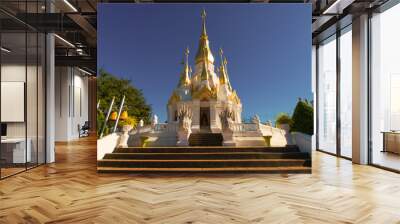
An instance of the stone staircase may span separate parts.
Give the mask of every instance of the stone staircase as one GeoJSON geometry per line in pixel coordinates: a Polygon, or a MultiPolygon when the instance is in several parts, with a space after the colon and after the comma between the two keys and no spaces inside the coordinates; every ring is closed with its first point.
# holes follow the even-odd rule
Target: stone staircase
{"type": "Polygon", "coordinates": [[[218,133],[192,133],[189,138],[189,145],[192,146],[222,146],[223,141],[223,137],[222,134],[218,133]]]}
{"type": "Polygon", "coordinates": [[[115,149],[113,153],[106,154],[103,159],[98,161],[98,172],[140,172],[173,172],[177,173],[182,172],[200,172],[207,173],[222,172],[277,173],[311,173],[311,159],[309,154],[300,152],[297,146],[277,147],[238,147],[199,146],[195,147],[161,147],[141,148],[137,147],[119,148],[115,149]]]}

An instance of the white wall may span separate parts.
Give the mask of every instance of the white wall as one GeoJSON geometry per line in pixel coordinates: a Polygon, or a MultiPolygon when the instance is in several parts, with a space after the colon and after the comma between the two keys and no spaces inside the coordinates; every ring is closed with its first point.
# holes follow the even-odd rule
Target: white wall
{"type": "Polygon", "coordinates": [[[316,105],[317,100],[316,98],[317,94],[316,81],[317,76],[316,78],[317,73],[316,68],[317,68],[316,47],[314,44],[312,47],[312,76],[311,83],[313,98],[313,106],[314,110],[313,117],[313,123],[314,131],[312,137],[312,150],[316,150],[316,132],[317,128],[316,117],[317,110],[316,112],[316,105]]]}
{"type": "MultiPolygon", "coordinates": [[[[20,122],[5,122],[7,125],[7,138],[24,138],[27,136],[29,144],[29,148],[31,149],[32,161],[35,162],[37,158],[39,163],[44,163],[45,144],[44,137],[45,133],[44,126],[45,125],[44,114],[44,76],[41,66],[31,65],[25,66],[25,63],[5,63],[1,65],[2,82],[20,82],[26,84],[26,107],[24,100],[22,107],[18,108],[19,109],[13,108],[23,115],[24,117],[25,111],[27,117],[20,122]]],[[[6,113],[18,113],[11,107],[7,107],[3,106],[1,109],[3,114],[6,113]]],[[[20,89],[18,94],[24,94],[24,89],[20,89]]],[[[2,95],[2,98],[7,96],[2,95]]]]}
{"type": "MultiPolygon", "coordinates": [[[[23,82],[27,83],[25,79],[26,73],[26,68],[29,75],[34,72],[36,73],[36,67],[31,66],[25,67],[25,64],[21,65],[22,64],[3,64],[1,67],[1,81],[8,82],[16,82],[14,81],[23,82]]],[[[25,122],[7,122],[7,137],[25,137],[25,122]]],[[[27,98],[28,96],[27,103],[35,101],[36,95],[36,89],[27,88],[27,98]]],[[[29,122],[34,120],[36,124],[36,114],[31,113],[27,113],[27,118],[29,122]]],[[[36,85],[36,81],[32,83],[32,80],[28,80],[30,85],[36,85]]],[[[28,125],[28,129],[31,127],[36,130],[36,126],[28,125]]],[[[2,111],[7,110],[7,108],[1,108],[2,111]]],[[[32,105],[36,108],[36,104],[32,105]]],[[[29,135],[29,129],[28,132],[29,135]]]]}
{"type": "Polygon", "coordinates": [[[88,121],[88,78],[81,72],[78,69],[70,67],[56,67],[55,98],[55,141],[70,141],[79,138],[78,125],[83,125],[85,121],[88,121]]]}

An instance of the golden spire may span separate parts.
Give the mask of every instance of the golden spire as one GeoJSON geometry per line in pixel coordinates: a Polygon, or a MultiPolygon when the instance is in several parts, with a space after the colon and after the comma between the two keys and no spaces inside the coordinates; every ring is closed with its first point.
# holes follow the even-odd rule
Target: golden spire
{"type": "Polygon", "coordinates": [[[208,80],[209,77],[207,65],[208,58],[205,52],[205,50],[203,50],[203,57],[205,60],[203,62],[203,66],[202,70],[203,68],[201,75],[201,79],[202,81],[207,80],[208,80]]]}
{"type": "Polygon", "coordinates": [[[188,62],[188,56],[190,52],[188,46],[185,50],[184,54],[185,56],[185,60],[181,62],[184,66],[184,69],[182,73],[181,74],[180,80],[179,82],[179,86],[186,86],[190,85],[190,78],[189,76],[190,70],[188,62]]]}
{"type": "Polygon", "coordinates": [[[206,12],[204,8],[201,13],[202,21],[202,29],[201,38],[203,38],[207,39],[206,26],[206,12]]]}
{"type": "Polygon", "coordinates": [[[229,78],[227,72],[227,68],[226,70],[227,61],[225,57],[223,60],[223,51],[221,47],[219,51],[219,52],[221,60],[220,71],[220,77],[219,75],[220,83],[221,85],[226,84],[231,90],[231,84],[230,86],[229,78]]]}
{"type": "Polygon", "coordinates": [[[208,60],[207,61],[211,63],[215,62],[214,61],[214,58],[211,52],[211,50],[209,46],[209,42],[206,30],[206,12],[203,8],[201,15],[202,19],[202,29],[199,43],[199,47],[197,52],[195,60],[196,64],[202,61],[208,60]],[[207,57],[207,59],[203,56],[206,55],[207,57]]]}

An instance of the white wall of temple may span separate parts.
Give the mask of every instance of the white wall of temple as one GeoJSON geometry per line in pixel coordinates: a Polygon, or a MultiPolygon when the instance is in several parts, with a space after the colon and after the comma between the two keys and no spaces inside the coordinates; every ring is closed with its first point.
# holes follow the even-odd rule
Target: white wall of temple
{"type": "Polygon", "coordinates": [[[192,111],[192,132],[200,131],[200,108],[210,107],[210,127],[212,132],[221,132],[221,128],[222,128],[221,124],[220,115],[226,108],[230,108],[233,112],[235,117],[235,123],[242,123],[241,115],[242,111],[242,106],[234,103],[230,101],[221,101],[213,100],[207,101],[194,100],[188,101],[178,102],[174,104],[167,105],[168,119],[167,117],[169,123],[177,122],[175,119],[175,113],[178,113],[180,108],[184,105],[189,107],[192,111]]]}
{"type": "Polygon", "coordinates": [[[88,122],[88,77],[86,76],[76,68],[70,67],[56,67],[55,94],[55,125],[56,123],[55,132],[55,141],[68,141],[79,138],[78,125],[82,126],[86,120],[88,122]]]}

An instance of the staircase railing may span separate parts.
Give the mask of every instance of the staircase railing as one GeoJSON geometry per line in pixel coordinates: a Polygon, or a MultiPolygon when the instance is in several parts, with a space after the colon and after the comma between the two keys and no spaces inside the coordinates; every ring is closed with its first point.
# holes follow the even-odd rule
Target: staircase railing
{"type": "Polygon", "coordinates": [[[176,132],[178,129],[178,124],[176,123],[159,123],[155,125],[153,131],[156,132],[176,132]]]}
{"type": "Polygon", "coordinates": [[[256,131],[254,132],[259,131],[259,128],[257,124],[253,123],[233,123],[232,126],[233,131],[236,132],[241,132],[256,131]]]}

